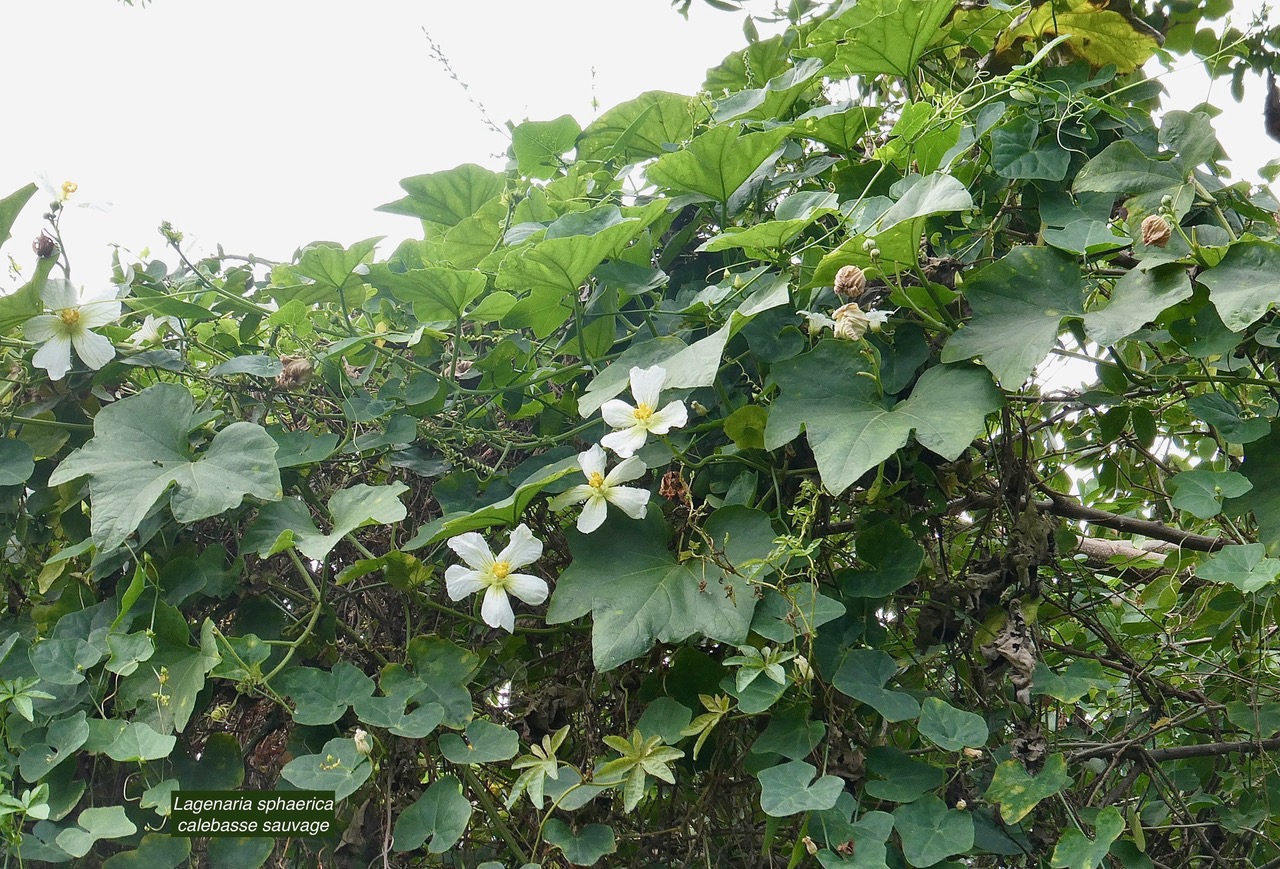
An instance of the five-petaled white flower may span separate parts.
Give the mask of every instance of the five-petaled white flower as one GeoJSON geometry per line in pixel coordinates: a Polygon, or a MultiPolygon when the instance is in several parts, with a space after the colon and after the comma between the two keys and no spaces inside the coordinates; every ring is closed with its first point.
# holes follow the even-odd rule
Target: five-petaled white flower
{"type": "Polygon", "coordinates": [[[622,486],[618,484],[635,480],[645,473],[647,467],[635,456],[627,458],[606,474],[606,452],[598,445],[594,445],[587,451],[578,455],[578,462],[588,479],[587,483],[572,488],[552,499],[550,507],[558,511],[579,503],[586,502],[577,522],[579,532],[586,534],[598,529],[606,517],[608,503],[613,503],[633,519],[643,519],[646,515],[650,492],[644,489],[622,486]]]}
{"type": "Polygon", "coordinates": [[[76,197],[74,204],[71,200],[78,190],[78,184],[68,179],[57,184],[47,175],[42,174],[36,179],[42,191],[49,199],[49,207],[51,211],[56,211],[71,205],[84,208],[92,208],[96,210],[104,210],[103,204],[85,200],[81,197],[76,197]]]}
{"type": "Polygon", "coordinates": [[[33,365],[45,369],[53,380],[61,380],[71,368],[71,352],[73,347],[78,357],[91,369],[100,369],[115,357],[115,348],[107,338],[89,330],[109,323],[120,317],[121,303],[113,296],[102,298],[81,298],[71,282],[61,279],[46,280],[42,293],[43,300],[52,313],[39,315],[27,321],[24,326],[26,339],[43,345],[33,356],[33,365]]]}
{"type": "Polygon", "coordinates": [[[541,556],[543,545],[525,524],[520,524],[511,533],[508,545],[495,557],[482,536],[474,532],[464,533],[449,540],[447,545],[460,556],[467,566],[451,565],[445,575],[448,594],[455,601],[485,589],[481,612],[484,622],[493,627],[501,627],[510,632],[514,631],[514,614],[508,598],[508,591],[527,604],[540,605],[548,596],[548,584],[540,577],[512,572],[516,568],[533,563],[541,556]]]}
{"type": "Polygon", "coordinates": [[[665,435],[672,429],[684,426],[687,422],[687,410],[681,401],[672,401],[660,410],[657,409],[660,393],[667,377],[667,371],[659,365],[646,369],[630,368],[631,392],[637,403],[634,407],[619,399],[613,399],[604,403],[601,410],[604,421],[615,430],[601,439],[601,445],[624,458],[631,457],[644,443],[648,434],[665,435]]]}

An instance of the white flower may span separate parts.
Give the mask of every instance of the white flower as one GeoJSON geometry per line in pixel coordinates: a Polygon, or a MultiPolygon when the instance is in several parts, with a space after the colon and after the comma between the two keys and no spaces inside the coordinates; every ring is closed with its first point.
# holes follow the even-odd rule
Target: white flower
{"type": "Polygon", "coordinates": [[[37,182],[43,192],[49,199],[49,208],[54,211],[73,205],[79,207],[88,207],[103,211],[103,205],[77,197],[75,202],[70,202],[78,190],[78,184],[67,179],[59,183],[52,181],[48,175],[42,174],[38,177],[37,182]]]}
{"type": "Polygon", "coordinates": [[[45,369],[53,380],[61,380],[71,368],[71,349],[90,369],[100,369],[115,357],[115,348],[107,338],[89,330],[116,320],[120,316],[121,304],[116,298],[81,298],[70,282],[62,279],[48,279],[41,293],[43,300],[52,313],[39,315],[27,321],[24,327],[27,340],[44,344],[33,356],[33,365],[45,369]]]}
{"type": "Polygon", "coordinates": [[[618,485],[639,478],[646,470],[646,466],[635,456],[627,458],[606,475],[606,453],[598,444],[578,455],[578,462],[588,479],[586,484],[578,485],[555,497],[550,503],[552,509],[558,511],[579,503],[586,502],[577,522],[577,529],[585,535],[599,528],[606,518],[607,503],[613,503],[633,519],[643,519],[646,515],[650,492],[643,489],[618,485]]]}
{"type": "Polygon", "coordinates": [[[460,556],[467,566],[453,565],[446,570],[446,587],[451,600],[457,601],[473,593],[485,590],[481,613],[486,624],[514,632],[514,614],[508,599],[508,591],[524,602],[534,605],[541,604],[548,596],[548,584],[537,576],[512,572],[513,568],[531,564],[541,556],[543,546],[526,525],[521,524],[511,533],[508,545],[495,557],[482,536],[474,532],[465,533],[448,540],[448,546],[460,556]]]}
{"type": "Polygon", "coordinates": [[[180,334],[181,330],[179,321],[175,318],[170,316],[155,317],[149,313],[139,328],[133,332],[129,339],[129,344],[140,347],[149,344],[157,344],[162,343],[165,333],[171,330],[176,334],[180,334]]]}
{"type": "Polygon", "coordinates": [[[353,739],[357,752],[368,757],[372,752],[372,744],[369,738],[368,732],[361,728],[357,727],[354,732],[353,739]]]}
{"type": "Polygon", "coordinates": [[[869,327],[871,332],[879,332],[888,319],[891,313],[887,311],[872,310],[865,313],[866,318],[869,320],[869,327]]]}
{"type": "Polygon", "coordinates": [[[601,439],[601,445],[624,458],[632,456],[644,443],[648,434],[665,435],[672,429],[684,426],[687,422],[687,410],[681,401],[673,401],[657,411],[660,393],[667,377],[667,371],[658,365],[647,369],[630,368],[631,392],[637,403],[634,407],[619,399],[613,399],[604,403],[601,410],[604,421],[615,430],[601,439]]]}
{"type": "Polygon", "coordinates": [[[813,312],[802,310],[796,312],[805,318],[804,326],[807,333],[811,335],[819,334],[824,329],[835,329],[836,324],[831,318],[819,312],[813,312]]]}

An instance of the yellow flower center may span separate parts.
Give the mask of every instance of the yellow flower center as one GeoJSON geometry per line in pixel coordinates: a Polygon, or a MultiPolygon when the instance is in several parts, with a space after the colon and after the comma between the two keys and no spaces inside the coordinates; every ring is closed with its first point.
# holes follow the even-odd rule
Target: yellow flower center
{"type": "Polygon", "coordinates": [[[64,201],[70,198],[78,189],[78,185],[74,182],[68,180],[63,182],[61,186],[62,198],[64,201]]]}
{"type": "Polygon", "coordinates": [[[635,419],[641,422],[646,421],[652,417],[655,411],[649,404],[641,403],[636,409],[634,415],[635,419]]]}
{"type": "Polygon", "coordinates": [[[492,570],[493,575],[497,580],[502,581],[506,580],[511,571],[511,566],[509,562],[505,561],[498,561],[494,563],[492,570]]]}
{"type": "Polygon", "coordinates": [[[604,476],[598,472],[592,472],[588,478],[588,486],[598,489],[604,486],[604,476]]]}
{"type": "Polygon", "coordinates": [[[65,326],[70,327],[76,326],[80,319],[81,314],[78,308],[67,308],[58,312],[58,317],[65,326]]]}

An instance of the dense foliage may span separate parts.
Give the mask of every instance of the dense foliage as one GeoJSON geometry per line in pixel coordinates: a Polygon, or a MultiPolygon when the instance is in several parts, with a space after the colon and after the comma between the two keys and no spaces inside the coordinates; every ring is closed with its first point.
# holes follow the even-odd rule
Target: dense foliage
{"type": "Polygon", "coordinates": [[[649,92],[580,127],[572,117],[515,125],[505,173],[472,165],[407,179],[389,210],[421,221],[422,236],[375,258],[376,240],[308,245],[288,264],[224,255],[192,262],[171,226],[172,262],[120,262],[110,281],[70,273],[57,233],[78,193],[72,183],[0,199],[0,242],[23,207],[48,209],[49,232],[20,255],[28,281],[0,301],[6,371],[0,473],[6,603],[0,622],[0,821],[6,865],[209,866],[495,866],[1151,867],[1280,865],[1280,720],[1275,619],[1280,568],[1280,333],[1276,202],[1267,191],[1224,179],[1212,108],[1153,116],[1162,89],[1140,71],[1162,40],[1204,56],[1219,76],[1261,65],[1275,45],[1264,31],[1214,37],[1207,22],[1231,3],[1174,4],[1136,15],[1127,3],[849,0],[792,6],[791,26],[712,67],[699,96],[649,92]],[[175,839],[165,827],[175,789],[334,789],[343,832],[331,839],[175,839]]]}

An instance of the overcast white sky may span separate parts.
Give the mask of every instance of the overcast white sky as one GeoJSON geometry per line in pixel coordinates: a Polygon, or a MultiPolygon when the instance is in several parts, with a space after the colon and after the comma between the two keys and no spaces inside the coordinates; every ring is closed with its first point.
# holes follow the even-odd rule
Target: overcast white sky
{"type": "MultiPolygon", "coordinates": [[[[695,93],[707,68],[743,44],[742,15],[714,12],[695,0],[687,23],[663,0],[481,0],[467,4],[422,0],[160,0],[136,9],[113,0],[0,0],[0,80],[4,85],[0,197],[44,173],[79,183],[79,199],[113,203],[105,212],[73,208],[63,221],[76,283],[100,286],[108,277],[110,241],[164,255],[155,227],[163,218],[173,222],[199,252],[220,243],[228,250],[286,260],[297,246],[321,239],[345,243],[384,234],[390,243],[419,234],[414,220],[374,212],[373,207],[399,197],[398,179],[474,161],[499,169],[507,142],[487,128],[465,93],[430,56],[424,26],[495,121],[552,118],[569,112],[585,125],[602,109],[651,89],[695,93]]],[[[1234,105],[1223,82],[1213,85],[1193,70],[1172,83],[1175,104],[1189,107],[1206,98],[1226,108],[1218,130],[1243,172],[1280,155],[1280,146],[1261,136],[1261,86],[1251,81],[1244,106],[1234,105]]],[[[31,206],[3,251],[30,267],[29,242],[39,231],[38,209],[31,206]]]]}

